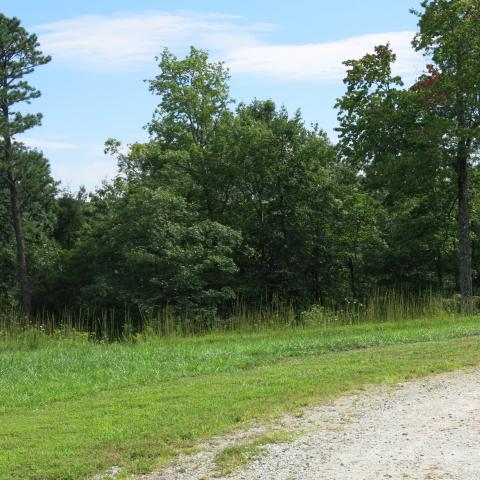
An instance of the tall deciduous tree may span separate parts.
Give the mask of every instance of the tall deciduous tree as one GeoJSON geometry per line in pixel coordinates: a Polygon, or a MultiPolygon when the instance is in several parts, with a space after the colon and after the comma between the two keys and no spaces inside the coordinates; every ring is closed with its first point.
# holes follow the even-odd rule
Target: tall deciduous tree
{"type": "Polygon", "coordinates": [[[1,106],[0,129],[3,152],[0,165],[0,172],[8,185],[10,197],[10,212],[15,234],[20,288],[24,313],[29,317],[31,313],[31,287],[27,264],[20,202],[18,197],[19,167],[15,159],[13,142],[14,136],[40,124],[42,114],[24,114],[18,111],[13,111],[12,107],[19,103],[27,103],[40,96],[40,92],[31,86],[24,80],[24,76],[34,71],[35,67],[45,64],[50,61],[50,57],[44,55],[39,49],[39,44],[35,35],[27,32],[21,25],[17,18],[8,18],[0,13],[0,102],[1,106]]]}
{"type": "Polygon", "coordinates": [[[432,93],[431,88],[436,82],[436,72],[430,67],[430,75],[424,75],[411,89],[405,89],[400,78],[392,75],[392,66],[396,57],[388,46],[377,46],[375,52],[344,63],[349,67],[345,81],[347,88],[345,95],[338,100],[340,141],[338,148],[343,158],[354,165],[364,186],[382,205],[387,216],[382,229],[389,254],[380,259],[378,277],[388,272],[395,272],[394,276],[386,275],[383,281],[396,286],[405,286],[417,288],[445,288],[444,273],[449,270],[451,230],[452,205],[455,199],[455,193],[452,187],[453,171],[449,164],[450,154],[446,139],[448,131],[445,120],[438,116],[435,106],[442,97],[432,93]]]}
{"type": "Polygon", "coordinates": [[[232,101],[229,95],[228,71],[222,62],[210,62],[207,52],[191,47],[190,53],[183,59],[179,59],[165,49],[159,59],[160,74],[150,81],[150,91],[162,98],[148,127],[153,139],[160,148],[169,164],[176,163],[175,168],[182,172],[182,181],[189,192],[186,196],[193,201],[197,201],[202,212],[209,219],[218,220],[221,208],[225,201],[225,196],[219,190],[219,174],[225,182],[225,171],[229,169],[221,152],[224,146],[216,141],[219,130],[225,129],[225,121],[231,114],[228,107],[232,101]]]}
{"type": "Polygon", "coordinates": [[[438,101],[437,113],[449,121],[448,130],[449,148],[453,164],[456,170],[458,190],[459,273],[459,283],[462,296],[462,307],[464,311],[468,308],[470,298],[472,294],[472,259],[471,248],[469,190],[468,183],[469,172],[474,156],[478,154],[480,133],[480,0],[423,0],[421,11],[415,12],[419,18],[419,32],[414,41],[415,48],[433,59],[436,79],[431,86],[438,101]]]}

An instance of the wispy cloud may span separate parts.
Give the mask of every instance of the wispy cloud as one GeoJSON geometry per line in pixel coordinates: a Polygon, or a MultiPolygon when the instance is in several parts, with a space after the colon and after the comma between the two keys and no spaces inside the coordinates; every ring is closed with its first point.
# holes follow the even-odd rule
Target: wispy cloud
{"type": "Polygon", "coordinates": [[[273,44],[268,42],[268,33],[276,28],[273,24],[250,22],[241,17],[218,14],[196,14],[192,13],[176,14],[160,12],[147,12],[140,14],[121,14],[105,16],[97,15],[83,16],[38,26],[42,47],[58,61],[66,62],[77,67],[94,68],[101,71],[133,71],[142,69],[152,64],[154,56],[159,54],[163,47],[168,47],[174,51],[183,50],[190,45],[208,49],[216,59],[224,59],[234,74],[265,77],[290,81],[330,81],[340,79],[346,70],[342,64],[345,59],[358,58],[378,44],[390,43],[398,56],[396,72],[407,76],[420,72],[421,60],[409,45],[414,32],[387,32],[358,36],[325,43],[297,44],[273,44]]]}
{"type": "Polygon", "coordinates": [[[342,63],[345,59],[359,58],[373,49],[376,45],[389,43],[397,55],[397,61],[394,68],[397,74],[409,75],[418,72],[421,64],[419,56],[413,50],[410,43],[415,32],[405,31],[373,34],[352,37],[333,42],[296,45],[265,45],[243,46],[227,52],[227,61],[232,71],[237,73],[295,80],[316,80],[325,81],[342,79],[345,73],[345,67],[342,63]]]}
{"type": "Polygon", "coordinates": [[[42,139],[27,137],[18,137],[19,141],[30,147],[35,148],[41,149],[64,150],[71,150],[84,148],[84,145],[60,141],[55,141],[42,139]]]}
{"type": "Polygon", "coordinates": [[[103,146],[99,145],[94,145],[79,143],[73,143],[66,141],[53,139],[37,138],[26,136],[20,136],[16,139],[30,147],[42,150],[44,149],[53,150],[79,150],[89,152],[96,155],[103,154],[103,146]]]}
{"type": "Polygon", "coordinates": [[[251,45],[257,43],[257,34],[273,29],[273,25],[262,23],[248,23],[241,17],[217,14],[173,14],[161,12],[147,12],[140,14],[119,14],[106,16],[88,15],[37,26],[43,49],[59,60],[72,62],[78,65],[91,66],[101,69],[121,69],[134,70],[152,62],[154,56],[159,54],[163,47],[180,48],[193,44],[214,50],[230,49],[240,45],[251,45]]]}

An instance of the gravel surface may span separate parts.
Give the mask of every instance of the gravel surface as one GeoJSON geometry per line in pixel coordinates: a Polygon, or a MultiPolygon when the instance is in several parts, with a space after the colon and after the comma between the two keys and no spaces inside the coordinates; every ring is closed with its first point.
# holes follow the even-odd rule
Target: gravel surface
{"type": "Polygon", "coordinates": [[[445,479],[480,480],[480,369],[476,368],[457,372],[437,375],[392,386],[374,387],[364,391],[306,411],[300,416],[287,416],[275,423],[274,430],[299,432],[292,443],[265,445],[260,455],[253,459],[247,466],[227,477],[219,476],[214,462],[215,454],[230,445],[247,443],[267,431],[272,432],[272,427],[257,427],[247,431],[237,432],[227,437],[219,437],[200,447],[199,454],[181,458],[161,472],[141,477],[145,480],[195,480],[215,478],[242,480],[302,480],[413,479],[438,480],[445,479]]]}

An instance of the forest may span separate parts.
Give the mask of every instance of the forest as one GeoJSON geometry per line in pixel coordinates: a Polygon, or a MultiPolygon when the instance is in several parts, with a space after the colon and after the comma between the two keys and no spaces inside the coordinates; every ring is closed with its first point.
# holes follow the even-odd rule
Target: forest
{"type": "Polygon", "coordinates": [[[0,180],[0,294],[2,310],[16,311],[31,322],[48,317],[60,322],[66,312],[86,319],[107,315],[120,331],[128,318],[134,328],[140,328],[145,318],[172,316],[199,326],[225,321],[237,310],[289,309],[298,321],[309,308],[343,309],[347,305],[365,305],[371,297],[399,291],[406,297],[436,295],[464,313],[476,308],[480,279],[480,172],[478,164],[480,132],[480,5],[478,1],[425,1],[417,14],[419,30],[411,45],[425,57],[424,73],[411,83],[393,74],[396,57],[389,44],[379,46],[359,59],[345,59],[344,93],[336,102],[338,138],[330,139],[320,125],[306,125],[300,109],[294,113],[268,99],[236,103],[229,93],[229,70],[223,62],[211,60],[207,51],[192,46],[186,57],[178,57],[165,48],[157,59],[159,73],[145,85],[159,102],[147,124],[149,141],[125,146],[115,138],[105,139],[105,153],[118,159],[118,175],[93,191],[67,191],[51,175],[48,159],[38,150],[27,147],[16,137],[41,123],[41,114],[29,113],[40,92],[28,82],[28,75],[38,68],[48,68],[50,57],[42,52],[37,37],[23,29],[20,20],[0,15],[0,102],[2,106],[0,180]]]}

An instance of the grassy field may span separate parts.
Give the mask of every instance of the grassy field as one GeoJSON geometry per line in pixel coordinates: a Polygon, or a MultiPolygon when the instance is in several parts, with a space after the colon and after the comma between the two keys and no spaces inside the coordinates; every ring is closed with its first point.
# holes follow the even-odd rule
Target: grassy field
{"type": "Polygon", "coordinates": [[[127,472],[146,472],[194,446],[197,441],[247,424],[257,419],[268,420],[283,412],[337,396],[368,384],[391,382],[480,363],[480,317],[456,319],[449,318],[336,327],[316,327],[272,330],[260,333],[212,334],[200,337],[163,339],[149,336],[131,343],[94,344],[81,336],[50,338],[37,331],[13,338],[0,337],[0,479],[52,479],[91,478],[92,474],[108,470],[113,465],[119,465],[127,472]]]}

